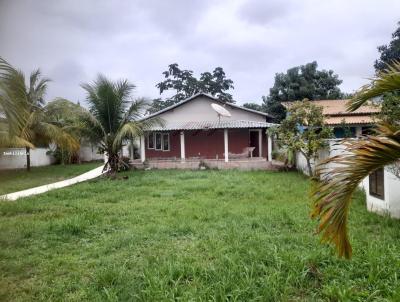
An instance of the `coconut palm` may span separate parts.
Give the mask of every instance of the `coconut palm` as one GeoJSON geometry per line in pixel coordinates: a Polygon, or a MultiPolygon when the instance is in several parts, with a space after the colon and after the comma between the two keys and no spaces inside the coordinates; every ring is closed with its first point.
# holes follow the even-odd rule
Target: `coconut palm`
{"type": "Polygon", "coordinates": [[[3,114],[3,130],[1,135],[0,142],[3,146],[12,147],[26,147],[27,170],[30,171],[30,149],[35,147],[35,143],[48,144],[52,142],[62,146],[67,149],[75,150],[79,149],[79,142],[56,125],[46,120],[46,115],[44,97],[50,80],[42,77],[39,69],[33,71],[30,75],[28,85],[26,84],[24,75],[22,71],[16,69],[3,59],[0,58],[0,84],[1,106],[3,114]]]}
{"type": "Polygon", "coordinates": [[[105,166],[105,170],[109,168],[111,173],[114,173],[127,164],[122,161],[121,154],[122,145],[125,140],[133,139],[143,135],[144,129],[153,125],[162,123],[159,119],[150,119],[142,120],[143,115],[146,111],[148,107],[148,102],[143,99],[132,100],[132,96],[135,86],[126,80],[121,80],[114,82],[108,79],[103,75],[99,75],[93,83],[86,83],[81,85],[87,94],[86,98],[90,112],[85,119],[87,126],[87,131],[86,135],[93,140],[100,142],[100,149],[108,158],[105,166]]]}
{"type": "Polygon", "coordinates": [[[29,146],[33,147],[33,145],[16,136],[18,129],[22,127],[24,123],[25,111],[24,113],[25,107],[23,104],[25,101],[23,93],[24,91],[24,77],[22,72],[15,69],[0,57],[0,146],[5,147],[9,146],[22,147],[29,146]]]}
{"type": "MultiPolygon", "coordinates": [[[[352,249],[349,240],[347,227],[349,210],[352,196],[359,183],[372,172],[387,165],[398,162],[400,158],[400,116],[398,121],[392,124],[381,122],[377,125],[376,133],[372,136],[368,136],[365,140],[346,141],[347,150],[346,154],[330,158],[319,165],[318,170],[319,179],[314,182],[311,194],[313,202],[313,209],[312,216],[319,219],[318,231],[322,233],[322,241],[331,242],[335,244],[339,256],[349,258],[352,254],[352,249]],[[326,167],[327,163],[334,163],[338,167],[330,170],[326,167]]],[[[396,93],[400,91],[400,62],[395,62],[372,80],[370,84],[363,86],[360,90],[348,104],[348,110],[353,111],[360,107],[373,98],[381,96],[386,93],[396,93]]]]}

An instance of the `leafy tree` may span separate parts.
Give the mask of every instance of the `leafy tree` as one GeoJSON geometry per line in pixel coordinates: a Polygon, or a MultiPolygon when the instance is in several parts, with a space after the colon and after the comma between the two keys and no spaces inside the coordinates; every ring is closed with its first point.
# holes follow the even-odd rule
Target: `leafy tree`
{"type": "Polygon", "coordinates": [[[398,22],[398,26],[399,26],[392,35],[392,41],[387,45],[382,45],[378,47],[378,50],[380,54],[380,59],[376,60],[374,65],[376,72],[384,71],[387,67],[387,65],[392,63],[394,61],[400,61],[400,22],[398,22]]]}
{"type": "Polygon", "coordinates": [[[286,119],[282,120],[280,126],[271,131],[276,133],[281,144],[291,152],[300,152],[305,158],[307,162],[308,172],[311,177],[313,175],[312,162],[317,159],[319,150],[326,145],[326,139],[332,137],[332,129],[324,125],[324,117],[322,113],[322,108],[305,99],[306,100],[295,102],[290,106],[286,119]]]}
{"type": "MultiPolygon", "coordinates": [[[[375,134],[364,140],[352,140],[346,142],[346,153],[330,158],[318,167],[318,177],[313,186],[312,194],[313,204],[313,217],[319,219],[319,226],[318,231],[322,233],[323,240],[334,243],[339,255],[350,259],[352,250],[349,240],[347,227],[348,223],[348,215],[352,196],[359,183],[373,171],[391,164],[398,163],[400,158],[400,124],[396,122],[390,124],[384,121],[379,123],[375,134]],[[326,164],[340,167],[326,171],[326,164]]],[[[347,106],[349,111],[354,111],[372,99],[386,94],[400,91],[400,62],[391,65],[385,70],[378,73],[371,83],[361,88],[347,106]]]]}
{"type": "Polygon", "coordinates": [[[151,112],[155,112],[169,106],[198,93],[201,92],[207,93],[225,102],[234,103],[232,96],[228,91],[234,88],[232,79],[227,79],[223,68],[219,67],[215,68],[213,72],[205,72],[201,74],[199,79],[196,78],[191,70],[181,70],[177,63],[168,65],[168,71],[162,72],[166,79],[156,85],[161,94],[169,90],[174,90],[175,94],[167,101],[163,101],[160,99],[153,100],[151,112]]]}
{"type": "MultiPolygon", "coordinates": [[[[89,137],[84,137],[85,130],[82,121],[86,114],[86,110],[79,105],[72,102],[66,99],[58,98],[48,103],[45,107],[46,120],[56,125],[71,136],[77,141],[82,142],[83,138],[86,142],[91,142],[89,137]]],[[[79,161],[79,156],[77,152],[79,150],[71,150],[63,148],[63,146],[57,146],[57,148],[50,153],[62,164],[71,163],[75,161],[79,161]]]]}
{"type": "Polygon", "coordinates": [[[157,112],[165,108],[173,105],[178,102],[175,101],[177,100],[171,99],[162,100],[161,98],[156,98],[158,99],[153,99],[151,102],[151,107],[150,105],[146,113],[152,114],[157,112]]]}
{"type": "Polygon", "coordinates": [[[243,107],[254,110],[263,112],[264,111],[264,107],[262,105],[252,102],[247,103],[243,104],[243,107]]]}
{"type": "Polygon", "coordinates": [[[390,124],[400,124],[400,95],[399,91],[391,93],[388,93],[384,95],[383,100],[381,104],[381,111],[379,115],[380,119],[385,121],[390,124]]]}
{"type": "Polygon", "coordinates": [[[131,100],[132,93],[136,86],[125,80],[121,80],[114,82],[100,74],[92,84],[86,83],[81,85],[87,94],[86,99],[89,105],[89,112],[84,119],[86,125],[86,135],[100,142],[100,148],[108,157],[105,167],[105,169],[110,168],[110,173],[114,173],[125,167],[126,163],[123,162],[120,153],[124,140],[133,139],[142,135],[145,128],[162,122],[157,119],[151,119],[141,120],[141,118],[147,110],[147,101],[143,99],[131,100]]]}
{"type": "MultiPolygon", "coordinates": [[[[21,71],[17,70],[4,60],[0,59],[1,79],[1,95],[18,110],[18,118],[19,122],[13,122],[13,116],[8,123],[7,136],[3,136],[3,144],[9,147],[26,147],[27,170],[30,171],[30,149],[35,147],[35,144],[46,144],[53,143],[66,149],[75,150],[79,149],[79,143],[70,135],[55,124],[46,119],[47,116],[44,99],[49,79],[41,77],[41,73],[39,69],[33,71],[30,75],[28,86],[25,82],[25,76],[21,71]]],[[[6,120],[8,120],[9,115],[6,115],[6,120]]]]}
{"type": "MultiPolygon", "coordinates": [[[[392,35],[392,39],[388,45],[383,45],[378,47],[380,54],[380,58],[376,60],[374,65],[376,73],[382,72],[387,68],[388,64],[392,63],[396,61],[399,62],[400,60],[400,22],[398,22],[399,27],[395,31],[392,35]]],[[[381,111],[380,118],[385,121],[391,124],[399,122],[400,118],[400,91],[395,91],[390,93],[384,94],[382,96],[381,111]]]]}
{"type": "Polygon", "coordinates": [[[263,106],[265,107],[265,111],[276,117],[277,120],[279,121],[285,118],[285,109],[280,103],[284,101],[298,101],[306,98],[310,100],[331,99],[339,99],[343,97],[343,95],[338,86],[342,83],[337,74],[336,74],[331,70],[317,70],[318,64],[314,60],[314,62],[288,69],[286,73],[277,73],[275,76],[275,82],[268,96],[263,98],[263,106]]]}

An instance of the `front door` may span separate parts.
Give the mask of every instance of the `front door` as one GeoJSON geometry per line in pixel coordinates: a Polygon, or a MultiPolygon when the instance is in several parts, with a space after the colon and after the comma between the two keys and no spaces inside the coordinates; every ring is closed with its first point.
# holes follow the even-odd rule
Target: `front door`
{"type": "Polygon", "coordinates": [[[249,146],[251,147],[255,147],[255,148],[253,152],[253,157],[258,157],[260,156],[259,151],[259,132],[257,131],[250,131],[249,146]]]}

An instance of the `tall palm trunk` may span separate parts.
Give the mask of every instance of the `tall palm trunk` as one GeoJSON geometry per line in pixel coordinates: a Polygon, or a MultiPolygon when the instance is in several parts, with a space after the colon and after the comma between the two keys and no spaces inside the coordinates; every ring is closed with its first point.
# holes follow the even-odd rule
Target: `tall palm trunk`
{"type": "Polygon", "coordinates": [[[30,157],[30,148],[28,147],[26,147],[26,163],[27,171],[30,171],[31,166],[30,157]]]}

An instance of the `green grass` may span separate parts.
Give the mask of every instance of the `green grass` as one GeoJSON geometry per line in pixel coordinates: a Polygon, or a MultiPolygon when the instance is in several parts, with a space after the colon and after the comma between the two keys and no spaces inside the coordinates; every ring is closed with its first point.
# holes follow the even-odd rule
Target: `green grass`
{"type": "Polygon", "coordinates": [[[357,194],[351,213],[351,239],[355,254],[351,261],[337,259],[331,247],[319,244],[319,238],[313,235],[316,223],[309,220],[308,181],[297,173],[218,171],[137,171],[124,174],[130,177],[126,180],[99,179],[15,202],[0,203],[0,301],[218,301],[400,301],[400,222],[366,212],[362,194],[357,194]]]}
{"type": "Polygon", "coordinates": [[[40,167],[33,167],[29,173],[25,169],[13,170],[4,170],[0,171],[0,195],[15,192],[26,189],[59,181],[79,175],[97,167],[102,164],[98,162],[93,162],[89,163],[68,165],[56,165],[40,167]]]}

